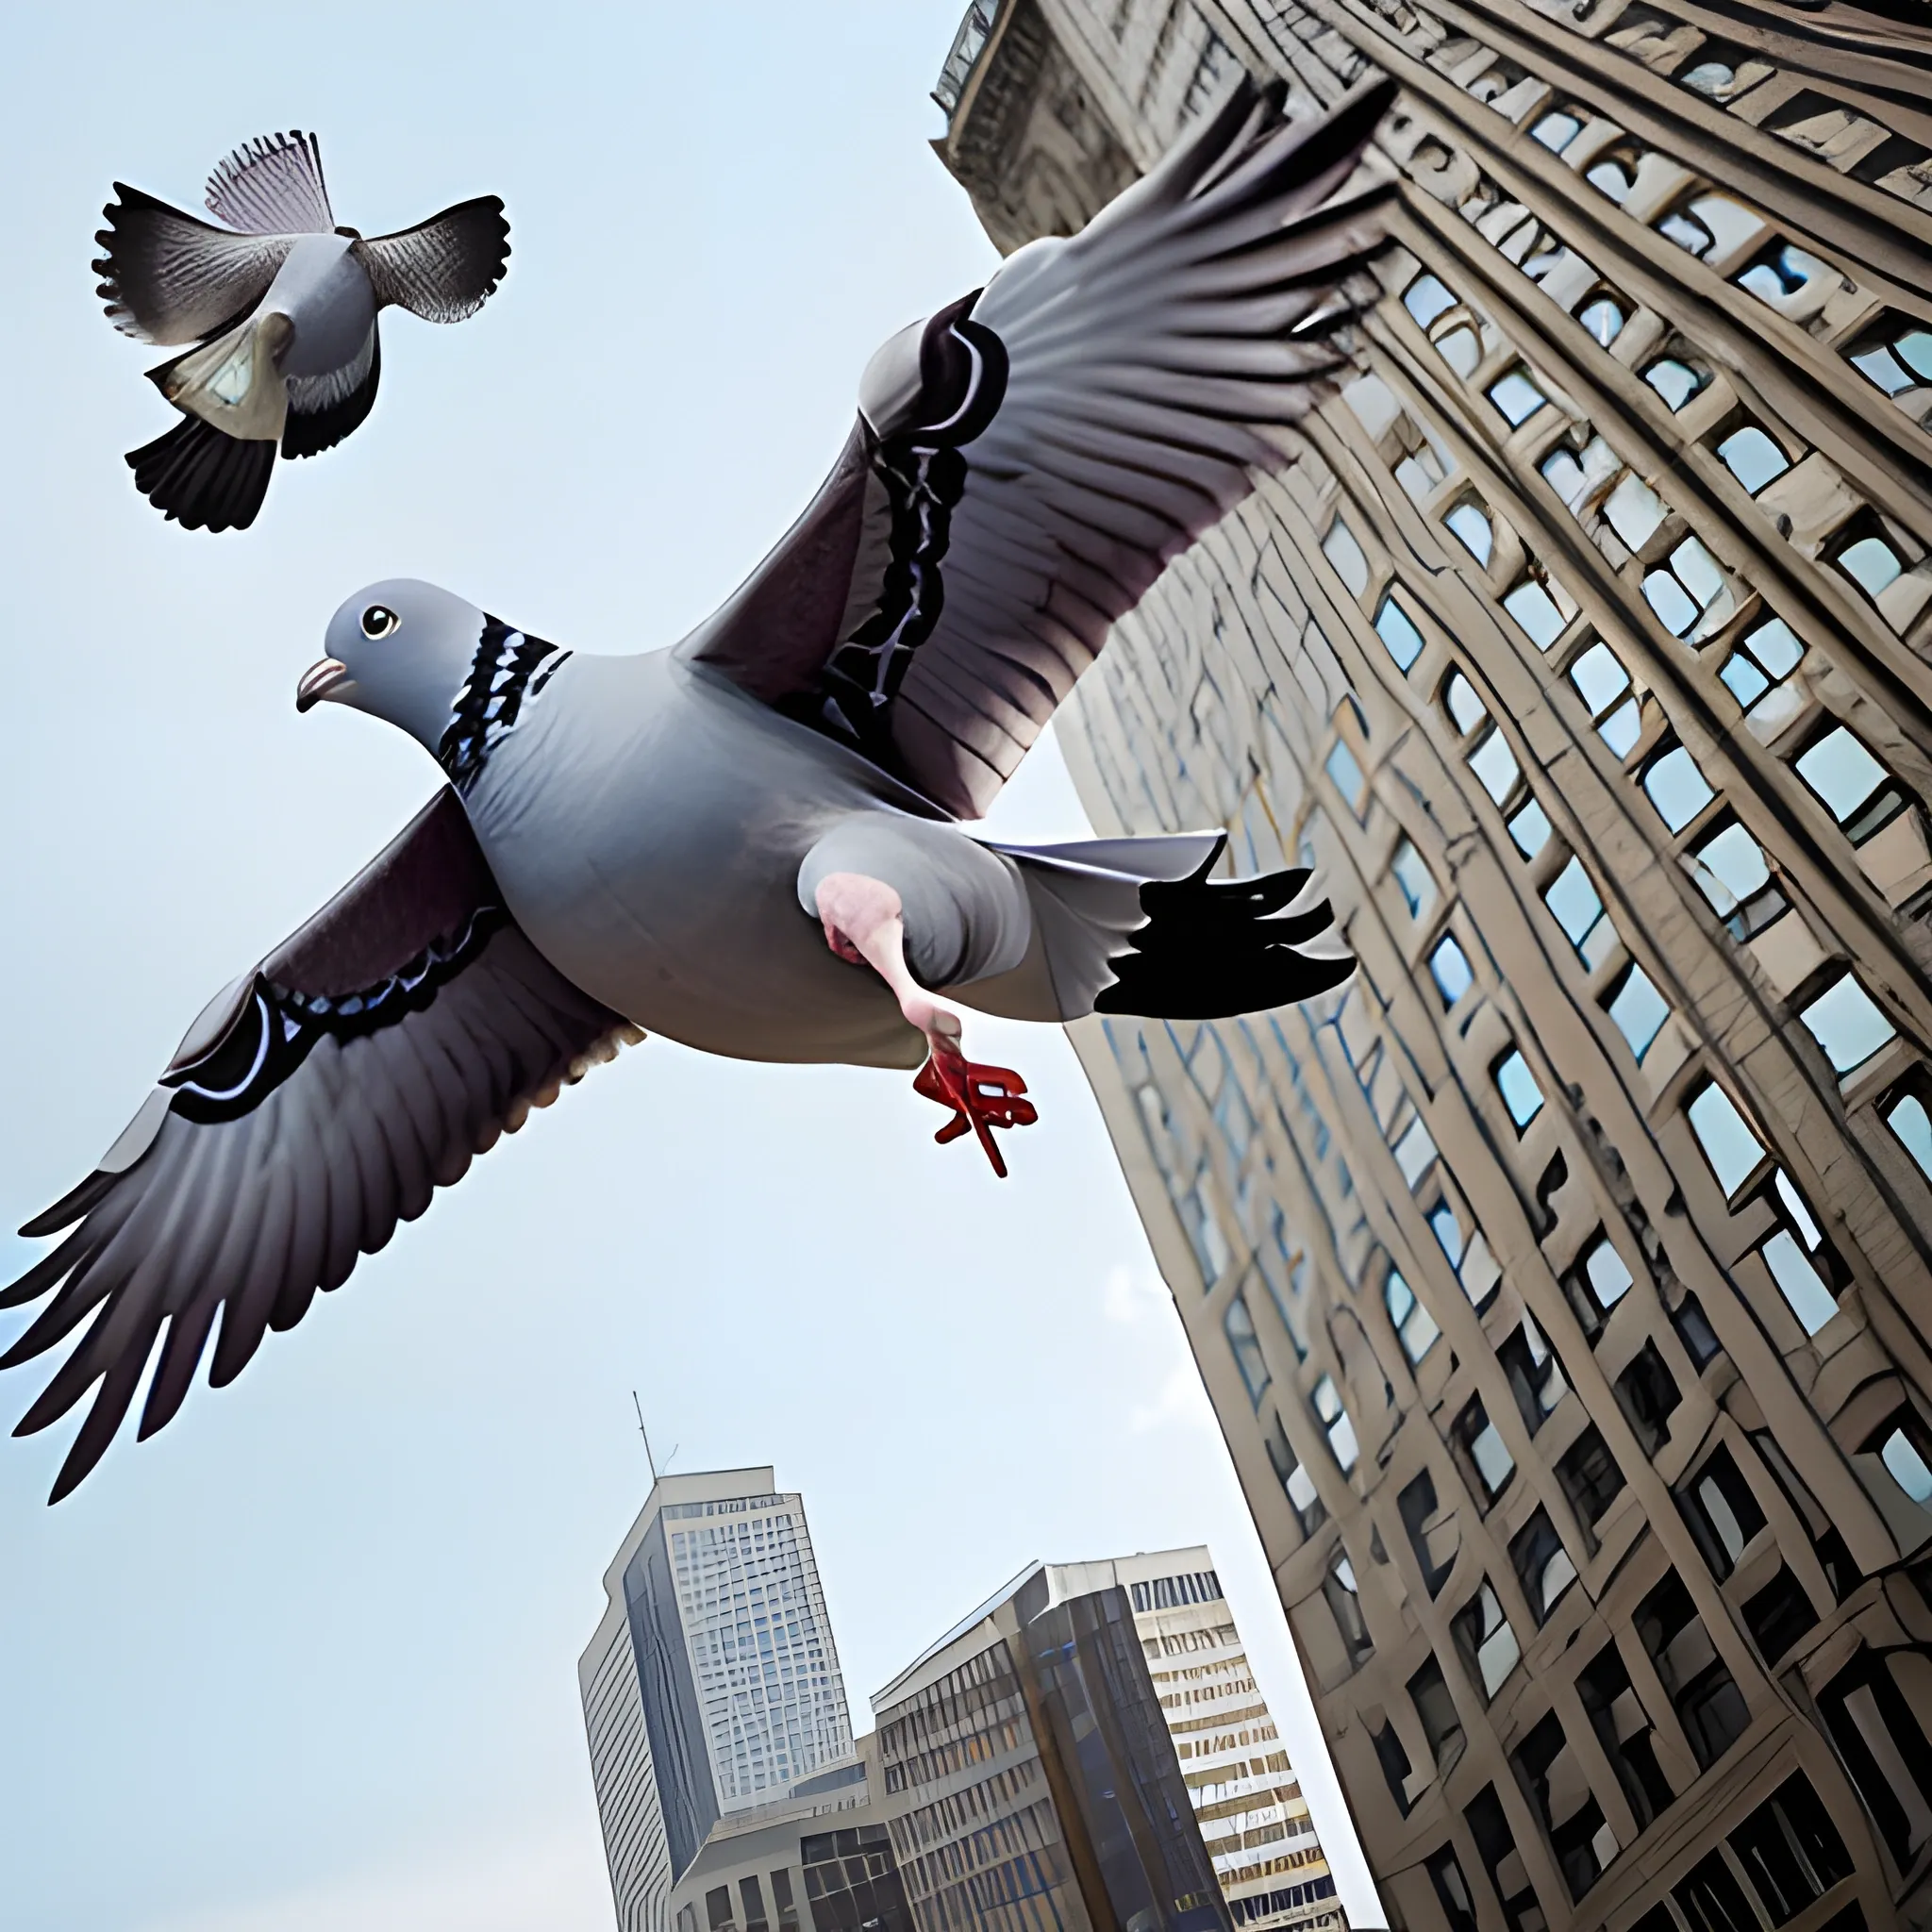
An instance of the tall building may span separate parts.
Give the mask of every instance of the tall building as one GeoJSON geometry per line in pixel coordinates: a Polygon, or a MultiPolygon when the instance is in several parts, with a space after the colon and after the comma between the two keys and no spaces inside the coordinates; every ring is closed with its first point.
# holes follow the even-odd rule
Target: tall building
{"type": "Polygon", "coordinates": [[[1098,1573],[1126,1591],[1148,1666],[1218,1884],[1236,1926],[1261,1932],[1322,1932],[1345,1924],[1314,1824],[1205,1545],[1079,1567],[1084,1579],[1098,1573]]]}
{"type": "Polygon", "coordinates": [[[766,1467],[659,1477],[605,1576],[608,1610],[579,1664],[580,1688],[614,1896],[622,1932],[664,1932],[671,1888],[694,1860],[718,1823],[787,1796],[794,1787],[853,1758],[853,1742],[843,1686],[800,1496],[775,1491],[774,1470],[766,1467]]]}
{"type": "Polygon", "coordinates": [[[969,16],[938,93],[950,120],[940,148],[1002,248],[1074,225],[1158,154],[1238,65],[1280,76],[1307,109],[1381,67],[1404,91],[1380,144],[1403,193],[1387,297],[1364,325],[1364,374],[1307,425],[1306,454],[1164,577],[1061,712],[1060,740],[1102,832],[1226,825],[1238,870],[1318,866],[1359,969],[1347,988],[1300,1009],[1208,1026],[1082,1023],[1077,1040],[1232,1450],[1389,1914],[1410,1928],[1845,1928],[1932,1923],[1932,19],[1915,0],[989,0],[969,16]]]}
{"type": "Polygon", "coordinates": [[[919,1932],[1230,1932],[1230,1920],[1202,1838],[1128,1598],[1108,1566],[1034,1564],[932,1646],[872,1699],[877,1730],[868,1746],[881,1772],[874,1803],[886,1822],[919,1932]]]}

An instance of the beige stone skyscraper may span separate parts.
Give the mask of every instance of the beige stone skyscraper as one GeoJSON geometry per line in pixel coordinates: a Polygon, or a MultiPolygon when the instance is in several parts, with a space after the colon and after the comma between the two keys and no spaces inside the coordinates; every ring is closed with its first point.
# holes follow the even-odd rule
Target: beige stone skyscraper
{"type": "Polygon", "coordinates": [[[1361,379],[1309,425],[1307,455],[1167,575],[1062,713],[1060,738],[1100,830],[1228,826],[1237,870],[1316,865],[1361,968],[1345,990],[1303,1008],[1226,1024],[1084,1023],[1080,1044],[1232,1449],[1386,1906],[1407,1926],[1718,1932],[1932,1923],[1932,9],[1907,0],[988,0],[971,11],[938,92],[951,121],[941,149],[1002,247],[1074,225],[1158,155],[1238,64],[1281,75],[1307,108],[1379,65],[1405,89],[1382,143],[1405,207],[1361,379]]]}

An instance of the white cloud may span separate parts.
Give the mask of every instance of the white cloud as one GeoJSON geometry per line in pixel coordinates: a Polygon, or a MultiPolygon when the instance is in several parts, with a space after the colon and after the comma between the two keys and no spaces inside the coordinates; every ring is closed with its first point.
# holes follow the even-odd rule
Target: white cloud
{"type": "Polygon", "coordinates": [[[341,1932],[348,1926],[358,1932],[608,1932],[612,1911],[608,1879],[593,1829],[574,1826],[507,1842],[496,1838],[470,1847],[445,1849],[418,1863],[336,1879],[312,1888],[204,1913],[192,1912],[147,1923],[142,1932],[341,1932]]]}

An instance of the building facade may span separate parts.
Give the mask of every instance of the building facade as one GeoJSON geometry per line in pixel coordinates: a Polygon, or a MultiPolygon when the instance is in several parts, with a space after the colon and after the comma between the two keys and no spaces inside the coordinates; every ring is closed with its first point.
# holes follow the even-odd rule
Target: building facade
{"type": "Polygon", "coordinates": [[[1145,1554],[1083,1569],[1103,1571],[1128,1594],[1135,1624],[1218,1884],[1236,1927],[1260,1932],[1329,1932],[1345,1924],[1334,1882],[1291,1761],[1257,1681],[1207,1547],[1145,1554]]]}
{"type": "Polygon", "coordinates": [[[873,1699],[879,1792],[874,1801],[887,1824],[919,1932],[1231,1932],[1231,1921],[1208,1854],[1128,1597],[1107,1565],[1035,1565],[937,1642],[873,1699]]]}
{"type": "Polygon", "coordinates": [[[692,1864],[720,1822],[784,1799],[799,1785],[851,1762],[854,1747],[843,1686],[800,1496],[777,1491],[768,1467],[659,1477],[605,1575],[608,1608],[579,1664],[580,1690],[613,1890],[622,1932],[666,1932],[671,1888],[692,1864]]]}
{"type": "Polygon", "coordinates": [[[1374,66],[1405,90],[1379,144],[1403,191],[1397,240],[1357,381],[1307,424],[1305,455],[1164,577],[1061,712],[1060,741],[1103,833],[1227,826],[1238,871],[1316,865],[1360,970],[1344,989],[1298,1009],[1209,1026],[1083,1022],[1076,1037],[1227,1437],[1387,1909],[1403,1926],[1679,1932],[1932,1924],[1932,1091],[1924,1058],[1932,1035],[1932,22],[1914,0],[1005,0],[969,19],[941,88],[946,159],[1002,248],[1074,225],[1154,158],[1239,65],[1284,78],[1296,110],[1332,100],[1374,66]]]}

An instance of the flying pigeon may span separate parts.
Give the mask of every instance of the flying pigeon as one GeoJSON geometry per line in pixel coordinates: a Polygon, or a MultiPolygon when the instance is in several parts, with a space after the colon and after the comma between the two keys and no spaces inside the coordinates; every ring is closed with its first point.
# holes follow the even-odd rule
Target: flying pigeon
{"type": "Polygon", "coordinates": [[[213,226],[119,181],[96,240],[105,252],[93,264],[109,318],[120,331],[146,343],[196,345],[147,373],[183,419],[172,431],[126,456],[142,495],[187,528],[246,529],[259,511],[275,457],[305,458],[332,447],[360,425],[374,405],[380,371],[378,310],[398,305],[431,322],[453,323],[474,314],[500,283],[509,253],[502,202],[492,195],[459,203],[410,229],[370,239],[334,223],[315,137],[294,132],[255,139],[222,161],[208,180],[205,205],[226,227],[213,226]]]}
{"type": "Polygon", "coordinates": [[[958,1007],[1046,1023],[1098,1011],[1200,1019],[1279,1007],[1339,984],[1354,962],[1300,949],[1332,923],[1327,904],[1291,911],[1309,874],[1218,878],[1224,833],[1018,846],[968,833],[1108,636],[1173,558],[1290,456],[1281,436],[1345,367],[1346,320],[1377,291],[1362,266],[1385,238],[1387,187],[1348,184],[1391,94],[1378,83],[1317,121],[1283,123],[1276,94],[1242,85],[1187,142],[1074,239],[1035,242],[973,294],[888,341],[861,378],[859,421],[817,498],[731,600],[675,647],[625,657],[573,653],[424,582],[377,582],[341,606],[295,702],[346,705],[409,732],[447,781],[401,835],[327,907],[209,1004],[98,1170],[23,1232],[67,1239],[0,1296],[0,1307],[51,1298],[0,1362],[18,1365],[92,1322],[17,1429],[42,1430],[100,1385],[54,1489],[58,1501],[105,1452],[159,1346],[139,1428],[146,1438],[178,1411],[220,1313],[209,1381],[231,1381],[271,1329],[287,1329],[504,1133],[645,1027],[723,1056],[921,1069],[914,1085],[948,1108],[941,1141],[974,1133],[1003,1174],[993,1131],[1034,1121],[1020,1076],[966,1058],[958,1007]]]}

